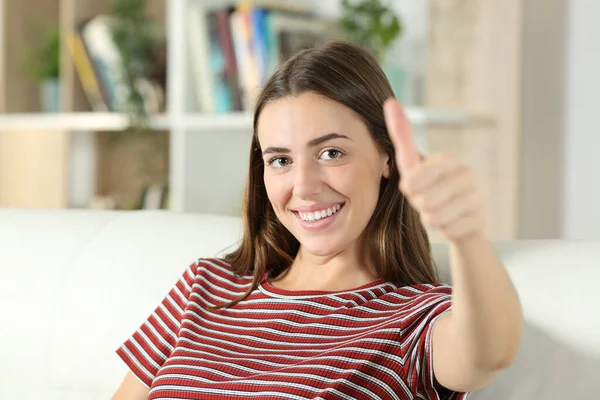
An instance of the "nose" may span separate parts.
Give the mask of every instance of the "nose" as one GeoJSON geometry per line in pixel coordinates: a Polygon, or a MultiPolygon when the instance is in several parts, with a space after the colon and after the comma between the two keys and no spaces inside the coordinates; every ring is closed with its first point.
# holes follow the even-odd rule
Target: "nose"
{"type": "Polygon", "coordinates": [[[295,165],[293,172],[293,195],[298,198],[308,200],[319,194],[322,190],[323,182],[318,166],[317,166],[310,162],[298,161],[295,165]]]}

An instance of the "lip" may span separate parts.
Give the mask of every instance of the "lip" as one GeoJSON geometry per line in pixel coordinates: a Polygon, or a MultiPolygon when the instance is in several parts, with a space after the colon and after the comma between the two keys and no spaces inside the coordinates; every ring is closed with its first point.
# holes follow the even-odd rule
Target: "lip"
{"type": "MultiPolygon", "coordinates": [[[[330,203],[333,205],[341,204],[343,206],[336,213],[324,218],[319,219],[321,220],[311,222],[303,220],[297,211],[293,211],[299,225],[304,229],[308,231],[317,231],[322,230],[326,228],[332,224],[337,218],[339,214],[343,211],[344,207],[343,208],[344,203],[330,203]]],[[[320,208],[316,208],[315,211],[320,210],[320,208]]]]}
{"type": "Polygon", "coordinates": [[[331,202],[329,203],[322,203],[309,206],[303,206],[291,209],[293,210],[291,211],[298,212],[303,212],[303,213],[319,211],[324,210],[326,210],[335,206],[339,205],[343,206],[345,202],[331,202]]]}

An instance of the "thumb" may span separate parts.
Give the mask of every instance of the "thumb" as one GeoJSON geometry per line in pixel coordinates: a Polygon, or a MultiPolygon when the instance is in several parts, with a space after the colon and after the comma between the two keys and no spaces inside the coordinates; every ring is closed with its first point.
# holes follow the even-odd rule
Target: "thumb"
{"type": "Polygon", "coordinates": [[[420,162],[421,157],[415,143],[411,130],[410,123],[397,99],[391,98],[384,102],[384,116],[387,129],[395,149],[396,157],[396,161],[401,175],[420,162]]]}

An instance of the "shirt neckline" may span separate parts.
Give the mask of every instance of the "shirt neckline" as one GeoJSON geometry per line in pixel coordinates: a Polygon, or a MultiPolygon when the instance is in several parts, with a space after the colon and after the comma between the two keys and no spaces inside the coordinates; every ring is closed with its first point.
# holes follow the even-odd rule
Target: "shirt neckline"
{"type": "Polygon", "coordinates": [[[259,284],[259,289],[264,293],[272,297],[285,298],[307,298],[331,296],[337,296],[345,294],[352,294],[372,289],[375,289],[388,283],[382,277],[376,280],[361,286],[341,291],[302,290],[289,290],[278,288],[270,284],[269,281],[271,270],[267,270],[264,274],[259,284]]]}

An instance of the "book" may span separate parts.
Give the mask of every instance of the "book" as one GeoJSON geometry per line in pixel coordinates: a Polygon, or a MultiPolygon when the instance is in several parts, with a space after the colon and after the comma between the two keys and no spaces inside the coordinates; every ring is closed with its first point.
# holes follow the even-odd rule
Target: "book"
{"type": "Polygon", "coordinates": [[[136,207],[137,209],[150,210],[154,210],[167,209],[168,195],[168,187],[164,185],[160,184],[151,184],[143,188],[139,197],[138,203],[136,207]]]}
{"type": "MultiPolygon", "coordinates": [[[[125,63],[117,46],[113,39],[112,28],[117,21],[112,15],[99,15],[81,23],[77,30],[87,57],[90,61],[100,92],[108,110],[118,112],[126,112],[131,111],[130,99],[131,95],[131,89],[127,83],[128,79],[125,63]]],[[[144,107],[147,113],[155,113],[163,111],[165,106],[165,88],[148,77],[143,77],[136,80],[134,84],[144,101],[144,107]]],[[[89,76],[89,69],[85,68],[87,72],[89,76]]]]}
{"type": "Polygon", "coordinates": [[[79,32],[72,32],[67,38],[67,44],[69,52],[73,60],[74,65],[79,78],[91,108],[94,111],[109,111],[108,105],[101,91],[99,83],[94,68],[82,41],[79,32]]]}
{"type": "Polygon", "coordinates": [[[249,110],[253,108],[259,93],[277,67],[299,50],[315,45],[319,41],[340,37],[337,27],[337,23],[317,17],[302,7],[288,7],[284,4],[264,2],[242,2],[234,7],[211,7],[199,2],[191,2],[188,14],[188,43],[190,66],[193,76],[193,89],[199,110],[203,112],[223,112],[249,110]]]}
{"type": "Polygon", "coordinates": [[[216,12],[217,28],[218,36],[224,59],[224,71],[225,79],[229,88],[231,100],[232,111],[243,111],[241,93],[238,78],[237,62],[230,25],[230,17],[235,8],[232,7],[216,12]]]}
{"type": "Polygon", "coordinates": [[[106,91],[108,106],[111,111],[122,111],[126,109],[130,93],[128,88],[124,83],[126,78],[122,60],[118,50],[112,38],[111,29],[111,25],[115,23],[113,17],[106,15],[99,15],[85,22],[81,28],[81,36],[89,52],[90,57],[98,72],[99,80],[106,91]]]}

